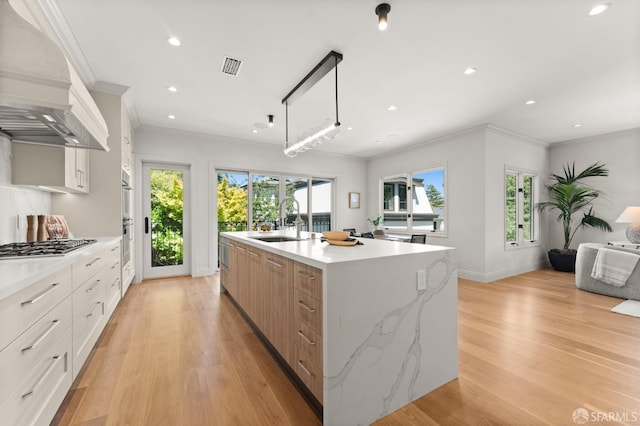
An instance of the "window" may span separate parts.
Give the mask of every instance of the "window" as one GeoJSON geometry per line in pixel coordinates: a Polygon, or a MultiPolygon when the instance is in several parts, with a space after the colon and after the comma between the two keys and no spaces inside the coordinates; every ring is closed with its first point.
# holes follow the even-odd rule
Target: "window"
{"type": "MultiPolygon", "coordinates": [[[[269,174],[235,171],[218,171],[218,231],[257,230],[261,224],[275,226],[280,223],[279,212],[280,201],[287,197],[294,197],[299,202],[301,218],[304,222],[302,229],[318,232],[331,230],[333,202],[333,179],[285,176],[273,173],[269,174]]],[[[294,202],[286,201],[284,208],[284,216],[287,223],[292,223],[297,215],[294,202]]]]}
{"type": "Polygon", "coordinates": [[[505,175],[505,244],[509,247],[513,247],[523,245],[530,245],[537,242],[537,213],[534,206],[535,198],[535,191],[537,176],[533,173],[514,170],[506,170],[505,175]]]}
{"type": "Polygon", "coordinates": [[[423,171],[385,177],[382,183],[382,209],[384,217],[384,225],[386,229],[397,230],[419,230],[442,233],[446,230],[445,221],[446,202],[445,179],[445,169],[441,167],[423,171]]]}

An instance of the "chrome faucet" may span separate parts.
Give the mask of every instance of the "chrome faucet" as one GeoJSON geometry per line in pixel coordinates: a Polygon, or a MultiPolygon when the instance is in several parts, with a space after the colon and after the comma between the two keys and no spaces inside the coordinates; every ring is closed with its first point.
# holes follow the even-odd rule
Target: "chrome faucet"
{"type": "Polygon", "coordinates": [[[285,197],[280,203],[279,211],[280,223],[281,228],[284,228],[286,224],[286,219],[283,215],[283,208],[284,204],[287,200],[291,200],[295,202],[297,214],[297,217],[294,222],[296,226],[296,238],[299,239],[301,238],[301,226],[303,222],[300,216],[300,206],[298,201],[293,197],[285,197]]]}

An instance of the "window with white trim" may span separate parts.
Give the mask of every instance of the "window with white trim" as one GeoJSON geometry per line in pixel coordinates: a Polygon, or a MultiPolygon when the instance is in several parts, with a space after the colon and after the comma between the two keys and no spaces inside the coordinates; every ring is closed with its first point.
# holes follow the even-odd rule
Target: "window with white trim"
{"type": "Polygon", "coordinates": [[[382,179],[382,211],[384,218],[384,228],[391,230],[416,230],[443,234],[446,228],[445,219],[446,200],[445,181],[445,167],[441,167],[422,171],[389,176],[382,179]]]}
{"type": "Polygon", "coordinates": [[[535,201],[538,176],[534,173],[507,169],[505,172],[505,245],[508,247],[514,247],[533,244],[538,242],[538,213],[535,208],[535,201]]]}

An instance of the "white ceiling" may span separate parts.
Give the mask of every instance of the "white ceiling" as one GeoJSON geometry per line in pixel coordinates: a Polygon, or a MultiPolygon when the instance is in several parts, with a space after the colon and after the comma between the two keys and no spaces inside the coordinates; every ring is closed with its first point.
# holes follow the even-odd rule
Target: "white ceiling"
{"type": "MultiPolygon", "coordinates": [[[[610,0],[612,7],[598,17],[587,17],[588,10],[599,0],[392,0],[387,32],[377,30],[374,0],[236,0],[232,1],[100,0],[49,0],[54,9],[57,4],[74,37],[65,41],[77,45],[85,58],[75,53],[72,58],[85,78],[129,86],[128,100],[135,108],[140,123],[281,145],[285,135],[285,110],[281,100],[331,49],[345,55],[338,67],[340,121],[343,129],[337,138],[318,149],[329,152],[369,157],[487,122],[547,143],[551,143],[640,126],[640,0],[610,0]],[[223,76],[219,71],[225,55],[244,61],[238,77],[223,76]],[[275,114],[276,126],[252,134],[256,123],[266,123],[268,114],[275,114]],[[164,41],[170,34],[181,38],[182,47],[172,47],[164,41]],[[466,67],[477,67],[477,73],[468,77],[462,73],[466,67]],[[179,88],[176,94],[165,90],[170,84],[179,88]],[[527,99],[536,99],[537,104],[525,106],[527,99]],[[395,112],[386,111],[390,104],[398,106],[395,112]]],[[[332,72],[290,107],[290,140],[334,117],[334,76],[332,72]]]]}

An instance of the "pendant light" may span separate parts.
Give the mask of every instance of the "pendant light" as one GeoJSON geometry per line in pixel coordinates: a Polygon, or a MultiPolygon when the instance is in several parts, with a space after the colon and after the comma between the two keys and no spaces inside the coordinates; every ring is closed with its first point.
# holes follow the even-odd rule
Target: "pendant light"
{"type": "Polygon", "coordinates": [[[382,3],[375,8],[375,12],[378,17],[378,28],[382,31],[386,30],[388,25],[387,20],[387,16],[391,8],[391,6],[387,3],[382,3]]]}

